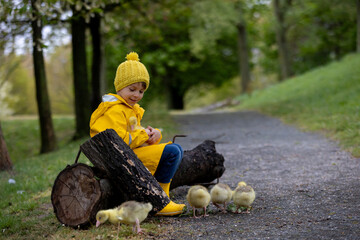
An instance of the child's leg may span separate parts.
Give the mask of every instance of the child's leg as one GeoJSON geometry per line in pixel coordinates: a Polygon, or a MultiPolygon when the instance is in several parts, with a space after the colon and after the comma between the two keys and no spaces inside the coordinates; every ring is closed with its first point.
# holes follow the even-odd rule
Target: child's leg
{"type": "Polygon", "coordinates": [[[183,154],[183,150],[181,146],[177,144],[170,144],[165,146],[163,153],[156,171],[154,175],[158,182],[163,183],[170,183],[170,182],[179,166],[181,162],[183,154]]]}
{"type": "MultiPolygon", "coordinates": [[[[181,162],[183,154],[183,151],[180,145],[176,144],[170,144],[165,146],[164,150],[162,155],[157,169],[154,176],[157,180],[164,191],[167,195],[169,197],[170,182],[179,166],[181,162]]],[[[177,204],[171,201],[167,206],[155,215],[164,216],[171,216],[181,214],[185,206],[184,204],[177,204]]]]}

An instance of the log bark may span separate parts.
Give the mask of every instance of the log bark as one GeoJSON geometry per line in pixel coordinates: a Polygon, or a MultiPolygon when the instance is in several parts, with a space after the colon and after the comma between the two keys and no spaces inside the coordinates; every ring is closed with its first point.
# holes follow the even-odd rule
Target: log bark
{"type": "Polygon", "coordinates": [[[99,133],[89,140],[80,146],[81,150],[94,165],[97,168],[109,178],[118,192],[123,196],[125,201],[130,200],[135,200],[141,202],[149,202],[153,204],[153,209],[149,214],[153,214],[164,208],[170,201],[166,194],[162,189],[159,184],[149,171],[137,157],[130,147],[121,139],[113,129],[108,129],[100,133],[99,133]]]}
{"type": "Polygon", "coordinates": [[[107,179],[97,180],[95,177],[93,170],[87,164],[77,163],[70,166],[68,165],[65,169],[60,172],[55,181],[52,190],[51,199],[55,214],[59,221],[67,226],[81,228],[85,228],[95,221],[95,217],[98,210],[109,207],[109,203],[108,199],[112,199],[113,191],[110,183],[107,179]]]}
{"type": "Polygon", "coordinates": [[[204,184],[209,183],[216,179],[219,179],[225,171],[224,162],[224,157],[220,154],[216,152],[215,141],[207,140],[193,149],[192,150],[184,151],[184,155],[181,163],[178,169],[173,178],[170,188],[173,189],[180,186],[187,185],[204,184]]]}

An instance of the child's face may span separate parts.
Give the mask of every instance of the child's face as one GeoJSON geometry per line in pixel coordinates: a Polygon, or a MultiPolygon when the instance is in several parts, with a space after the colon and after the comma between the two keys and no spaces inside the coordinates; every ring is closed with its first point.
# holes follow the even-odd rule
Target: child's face
{"type": "Polygon", "coordinates": [[[135,83],[128,86],[124,88],[117,92],[117,94],[121,96],[129,105],[133,106],[137,103],[142,99],[144,94],[145,88],[143,83],[139,82],[140,83],[135,83]]]}

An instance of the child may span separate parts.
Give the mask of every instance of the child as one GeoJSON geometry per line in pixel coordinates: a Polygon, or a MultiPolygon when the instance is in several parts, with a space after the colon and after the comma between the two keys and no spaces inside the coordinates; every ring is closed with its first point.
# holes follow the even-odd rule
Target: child
{"type": "MultiPolygon", "coordinates": [[[[137,104],[142,98],[150,83],[149,75],[146,68],[140,61],[137,53],[131,52],[126,57],[127,61],[123,62],[118,66],[114,82],[117,94],[108,94],[103,96],[102,101],[96,110],[92,114],[90,122],[90,136],[92,137],[96,134],[110,128],[114,129],[118,134],[130,147],[157,180],[164,191],[169,196],[170,183],[182,159],[183,151],[180,145],[173,143],[159,144],[162,137],[160,130],[150,127],[145,128],[141,127],[140,122],[143,116],[145,110],[137,104]]],[[[168,205],[156,215],[171,216],[181,214],[185,205],[175,203],[171,201],[168,205]]]]}

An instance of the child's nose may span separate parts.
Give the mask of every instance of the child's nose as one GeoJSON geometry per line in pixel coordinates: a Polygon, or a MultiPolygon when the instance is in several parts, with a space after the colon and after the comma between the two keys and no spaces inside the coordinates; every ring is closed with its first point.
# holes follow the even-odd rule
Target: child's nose
{"type": "Polygon", "coordinates": [[[134,95],[137,97],[139,97],[140,96],[140,92],[138,92],[136,91],[134,95]]]}

